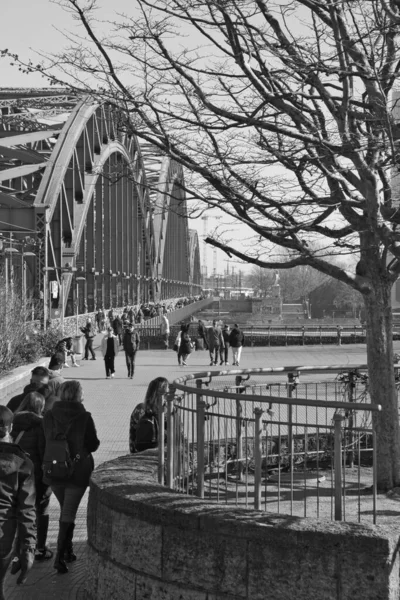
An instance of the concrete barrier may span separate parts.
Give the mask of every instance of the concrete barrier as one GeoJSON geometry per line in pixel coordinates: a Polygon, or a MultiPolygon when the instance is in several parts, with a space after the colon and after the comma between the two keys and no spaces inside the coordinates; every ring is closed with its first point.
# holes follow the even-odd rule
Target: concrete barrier
{"type": "Polygon", "coordinates": [[[86,597],[91,600],[259,600],[269,598],[276,600],[399,600],[399,582],[398,537],[385,527],[319,521],[209,504],[196,498],[177,494],[157,483],[157,465],[156,450],[123,457],[99,466],[92,476],[88,509],[88,552],[86,597]]]}

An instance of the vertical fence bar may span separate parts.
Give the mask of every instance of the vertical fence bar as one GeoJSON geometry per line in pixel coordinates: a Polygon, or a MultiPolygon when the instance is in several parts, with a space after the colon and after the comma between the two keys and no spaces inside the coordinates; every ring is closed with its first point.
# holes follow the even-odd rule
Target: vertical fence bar
{"type": "Polygon", "coordinates": [[[373,524],[376,525],[376,521],[377,491],[377,443],[376,432],[375,427],[373,422],[372,427],[372,440],[373,446],[372,450],[373,458],[373,524]]]}
{"type": "MultiPolygon", "coordinates": [[[[293,514],[293,490],[294,468],[294,460],[293,429],[293,405],[289,403],[288,408],[288,449],[289,457],[290,479],[290,514],[293,514]]],[[[293,385],[294,373],[288,373],[288,398],[292,398],[293,394],[293,385]]]]}
{"type": "Polygon", "coordinates": [[[242,482],[242,473],[243,443],[243,425],[242,421],[243,413],[242,405],[240,401],[236,399],[236,445],[237,467],[237,480],[242,482]]]}
{"type": "Polygon", "coordinates": [[[261,408],[254,408],[255,422],[255,430],[254,451],[255,471],[254,475],[255,479],[255,485],[254,508],[257,510],[261,510],[261,482],[262,448],[262,416],[263,412],[261,408]]]}
{"type": "Polygon", "coordinates": [[[204,468],[205,464],[204,457],[205,431],[205,402],[203,401],[201,396],[197,396],[197,405],[196,409],[197,417],[197,496],[204,499],[204,468]]]}
{"type": "MultiPolygon", "coordinates": [[[[164,409],[164,402],[166,397],[164,395],[159,398],[158,411],[159,434],[158,453],[158,483],[164,485],[164,479],[165,457],[165,445],[164,441],[165,437],[164,409]]],[[[173,386],[170,386],[169,390],[173,389],[174,390],[173,386]]]]}
{"type": "Polygon", "coordinates": [[[174,387],[170,386],[167,396],[167,463],[167,485],[169,488],[173,488],[174,472],[174,409],[173,405],[175,393],[174,387]]]}
{"type": "Polygon", "coordinates": [[[335,520],[339,521],[342,520],[342,425],[343,417],[336,413],[333,418],[334,424],[334,469],[335,487],[334,485],[335,493],[335,520]]]}

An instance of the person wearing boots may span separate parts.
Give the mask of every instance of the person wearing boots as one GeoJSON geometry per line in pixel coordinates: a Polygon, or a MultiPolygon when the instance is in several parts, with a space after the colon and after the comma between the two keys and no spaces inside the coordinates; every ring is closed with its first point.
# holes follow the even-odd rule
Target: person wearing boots
{"type": "Polygon", "coordinates": [[[96,451],[100,444],[98,439],[94,422],[91,415],[83,406],[83,390],[79,381],[69,380],[62,385],[60,391],[60,398],[44,416],[44,428],[46,443],[50,440],[54,440],[57,434],[64,433],[68,442],[70,453],[75,465],[72,476],[64,481],[55,481],[48,480],[45,473],[43,480],[50,485],[60,505],[60,515],[59,530],[57,542],[57,551],[53,567],[61,574],[68,573],[67,563],[75,561],[77,557],[73,550],[73,536],[77,511],[87,488],[94,465],[92,453],[96,451]]]}
{"type": "Polygon", "coordinates": [[[128,369],[128,378],[132,379],[134,374],[135,368],[135,357],[140,345],[140,338],[138,334],[134,329],[133,324],[129,323],[126,328],[123,338],[123,346],[125,353],[127,369],[128,369]]]}
{"type": "Polygon", "coordinates": [[[115,370],[115,358],[118,354],[119,348],[118,339],[113,333],[113,329],[110,325],[107,330],[107,335],[103,337],[101,344],[101,351],[103,355],[105,364],[106,374],[106,379],[114,378],[115,370]]]}
{"type": "Polygon", "coordinates": [[[95,336],[95,333],[92,327],[92,323],[88,319],[86,327],[80,329],[84,334],[86,340],[85,349],[85,355],[83,360],[89,360],[89,351],[91,354],[91,360],[96,360],[96,356],[93,347],[93,340],[95,336]]]}
{"type": "Polygon", "coordinates": [[[49,560],[53,557],[53,553],[46,545],[49,522],[49,508],[51,492],[50,486],[43,483],[43,472],[42,467],[45,444],[45,439],[43,427],[43,412],[45,405],[45,399],[43,395],[37,392],[30,392],[25,397],[16,412],[14,417],[11,435],[14,440],[30,458],[34,467],[34,475],[36,495],[36,500],[37,546],[35,559],[39,561],[49,560]]]}
{"type": "Polygon", "coordinates": [[[13,555],[15,556],[10,574],[20,573],[16,583],[21,584],[25,582],[29,571],[33,566],[36,542],[36,522],[35,499],[34,467],[32,462],[18,445],[14,443],[10,434],[13,421],[13,414],[6,406],[0,406],[0,600],[5,600],[4,589],[4,580],[13,555]]]}
{"type": "Polygon", "coordinates": [[[165,346],[165,349],[168,350],[169,346],[170,325],[167,317],[164,313],[161,317],[160,332],[162,338],[165,346]]]}

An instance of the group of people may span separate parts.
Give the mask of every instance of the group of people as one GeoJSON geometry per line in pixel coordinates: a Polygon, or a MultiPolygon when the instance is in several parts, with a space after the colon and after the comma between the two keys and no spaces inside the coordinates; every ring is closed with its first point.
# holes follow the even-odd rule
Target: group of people
{"type": "MultiPolygon", "coordinates": [[[[228,324],[221,326],[214,320],[211,327],[207,327],[202,320],[198,320],[198,337],[203,340],[205,349],[209,351],[210,359],[210,366],[217,365],[219,360],[220,365],[229,365],[229,347],[232,351],[232,364],[235,366],[240,366],[240,362],[242,349],[245,343],[245,337],[243,332],[236,323],[231,330],[228,324]]],[[[173,349],[177,352],[178,364],[181,366],[187,366],[187,360],[195,347],[195,343],[189,335],[190,327],[190,323],[186,324],[182,324],[175,341],[173,349]]]]}
{"type": "MultiPolygon", "coordinates": [[[[84,393],[80,382],[75,380],[64,381],[56,368],[36,367],[31,374],[31,380],[21,393],[11,399],[6,406],[0,406],[0,520],[1,524],[0,551],[0,600],[4,597],[4,578],[11,562],[11,574],[19,574],[17,583],[24,583],[28,572],[36,561],[46,561],[53,558],[53,553],[46,544],[49,525],[49,506],[51,494],[55,495],[60,507],[59,526],[54,566],[58,573],[68,573],[68,563],[76,560],[73,542],[76,515],[94,467],[93,454],[100,445],[92,416],[83,406],[84,393]]],[[[53,357],[49,367],[57,367],[62,357],[53,357]]]]}

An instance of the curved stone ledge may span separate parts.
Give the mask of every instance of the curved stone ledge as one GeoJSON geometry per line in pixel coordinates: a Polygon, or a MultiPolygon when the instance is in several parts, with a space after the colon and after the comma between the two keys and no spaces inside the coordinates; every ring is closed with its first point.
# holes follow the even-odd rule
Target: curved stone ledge
{"type": "Polygon", "coordinates": [[[157,483],[157,463],[156,450],[122,457],[99,466],[92,476],[88,509],[88,565],[87,598],[93,600],[262,600],[270,598],[274,600],[394,600],[399,598],[398,538],[385,527],[318,521],[210,504],[193,497],[178,494],[157,483]]]}

